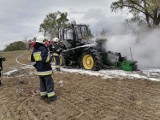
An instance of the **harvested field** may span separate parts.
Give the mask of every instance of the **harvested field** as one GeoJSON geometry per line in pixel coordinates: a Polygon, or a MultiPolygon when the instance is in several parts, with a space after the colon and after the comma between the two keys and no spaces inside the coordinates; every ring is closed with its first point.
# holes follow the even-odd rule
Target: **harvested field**
{"type": "MultiPolygon", "coordinates": [[[[55,83],[55,90],[60,99],[50,104],[48,104],[44,101],[40,99],[39,94],[39,81],[38,77],[33,74],[34,69],[29,68],[23,69],[13,75],[9,77],[4,76],[2,79],[3,84],[0,88],[0,120],[50,120],[160,120],[160,82],[138,79],[119,78],[111,79],[103,79],[98,76],[93,76],[76,73],[71,73],[62,71],[60,72],[54,71],[53,76],[55,83]]],[[[16,57],[10,57],[9,52],[6,57],[10,58],[5,62],[4,66],[6,66],[6,71],[11,70],[13,64],[15,68],[15,62],[16,57]],[[11,63],[6,63],[9,61],[11,63]]],[[[28,63],[24,56],[18,59],[23,63],[28,63]]],[[[15,52],[13,56],[18,56],[24,52],[15,52]]],[[[26,57],[27,58],[29,54],[27,52],[26,57]]],[[[4,55],[7,53],[2,53],[0,54],[4,55]]],[[[18,64],[16,67],[21,67],[18,64]]]]}

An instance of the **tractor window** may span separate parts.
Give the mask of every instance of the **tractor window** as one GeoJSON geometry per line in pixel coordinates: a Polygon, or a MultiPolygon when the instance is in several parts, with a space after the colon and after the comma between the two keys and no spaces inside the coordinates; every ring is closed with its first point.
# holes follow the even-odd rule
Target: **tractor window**
{"type": "Polygon", "coordinates": [[[82,27],[82,36],[85,38],[86,37],[88,33],[86,27],[82,27]]]}
{"type": "Polygon", "coordinates": [[[71,39],[69,40],[73,40],[73,30],[71,29],[64,31],[64,39],[66,40],[71,39]]]}
{"type": "Polygon", "coordinates": [[[82,40],[80,39],[85,39],[88,33],[87,30],[86,26],[78,26],[80,27],[76,27],[77,39],[82,40]]]}
{"type": "Polygon", "coordinates": [[[80,27],[78,28],[77,26],[76,30],[77,36],[78,41],[79,40],[83,39],[83,37],[82,32],[80,27]]]}
{"type": "Polygon", "coordinates": [[[64,43],[66,48],[71,48],[72,47],[73,37],[73,30],[71,29],[64,29],[63,32],[63,41],[64,39],[63,43],[64,43]]]}

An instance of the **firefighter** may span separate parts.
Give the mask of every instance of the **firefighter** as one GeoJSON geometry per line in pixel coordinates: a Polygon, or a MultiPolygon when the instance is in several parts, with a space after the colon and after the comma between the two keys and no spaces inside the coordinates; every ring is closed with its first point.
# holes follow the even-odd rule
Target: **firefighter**
{"type": "Polygon", "coordinates": [[[53,56],[55,60],[55,67],[57,71],[60,71],[60,55],[62,51],[61,47],[59,43],[59,39],[57,37],[53,39],[53,48],[52,46],[53,50],[53,56]]]}
{"type": "Polygon", "coordinates": [[[34,67],[37,69],[37,75],[39,76],[40,82],[40,94],[42,99],[45,100],[47,99],[47,103],[48,101],[49,103],[53,101],[57,100],[57,96],[55,95],[54,88],[54,82],[51,76],[52,74],[52,69],[50,63],[50,55],[49,55],[47,47],[45,45],[44,41],[44,37],[42,36],[38,36],[36,40],[36,44],[34,45],[34,49],[32,54],[31,57],[31,62],[35,61],[34,67]]]}
{"type": "Polygon", "coordinates": [[[51,40],[50,40],[47,42],[49,43],[48,46],[48,48],[51,55],[53,51],[52,47],[53,45],[53,41],[51,40]]]}
{"type": "MultiPolygon", "coordinates": [[[[6,59],[5,57],[0,57],[0,78],[2,75],[3,66],[2,62],[7,60],[6,59]]],[[[0,85],[2,85],[1,80],[0,81],[0,85]]]]}

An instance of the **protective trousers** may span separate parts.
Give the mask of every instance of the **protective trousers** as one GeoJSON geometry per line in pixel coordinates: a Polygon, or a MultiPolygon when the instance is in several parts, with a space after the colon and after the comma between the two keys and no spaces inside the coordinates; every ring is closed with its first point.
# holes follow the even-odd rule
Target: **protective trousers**
{"type": "MultiPolygon", "coordinates": [[[[0,80],[0,86],[2,84],[1,81],[1,77],[0,80]]],[[[1,75],[1,70],[0,73],[0,78],[2,74],[1,75]]]]}
{"type": "Polygon", "coordinates": [[[51,76],[52,75],[47,75],[49,76],[39,76],[40,80],[40,92],[41,96],[46,96],[47,95],[49,97],[53,97],[55,95],[54,88],[54,82],[51,76]]]}
{"type": "Polygon", "coordinates": [[[55,60],[55,68],[59,70],[60,68],[60,56],[58,55],[59,56],[54,56],[55,60]]]}

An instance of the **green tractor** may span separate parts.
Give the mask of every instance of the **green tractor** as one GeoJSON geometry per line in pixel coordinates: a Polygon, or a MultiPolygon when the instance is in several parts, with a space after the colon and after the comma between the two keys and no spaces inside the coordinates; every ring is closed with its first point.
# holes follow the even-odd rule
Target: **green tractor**
{"type": "Polygon", "coordinates": [[[96,41],[95,42],[91,44],[91,40],[89,40],[90,31],[87,25],[80,25],[82,24],[76,25],[72,24],[72,25],[66,28],[62,29],[60,33],[60,37],[63,43],[64,47],[62,54],[63,61],[65,66],[77,66],[81,68],[83,68],[87,70],[91,70],[95,71],[103,69],[121,69],[127,71],[133,71],[137,70],[137,68],[136,61],[132,61],[128,60],[124,57],[123,56],[122,58],[120,53],[114,53],[110,51],[106,51],[105,48],[105,43],[107,40],[102,38],[96,39],[96,41]]]}

